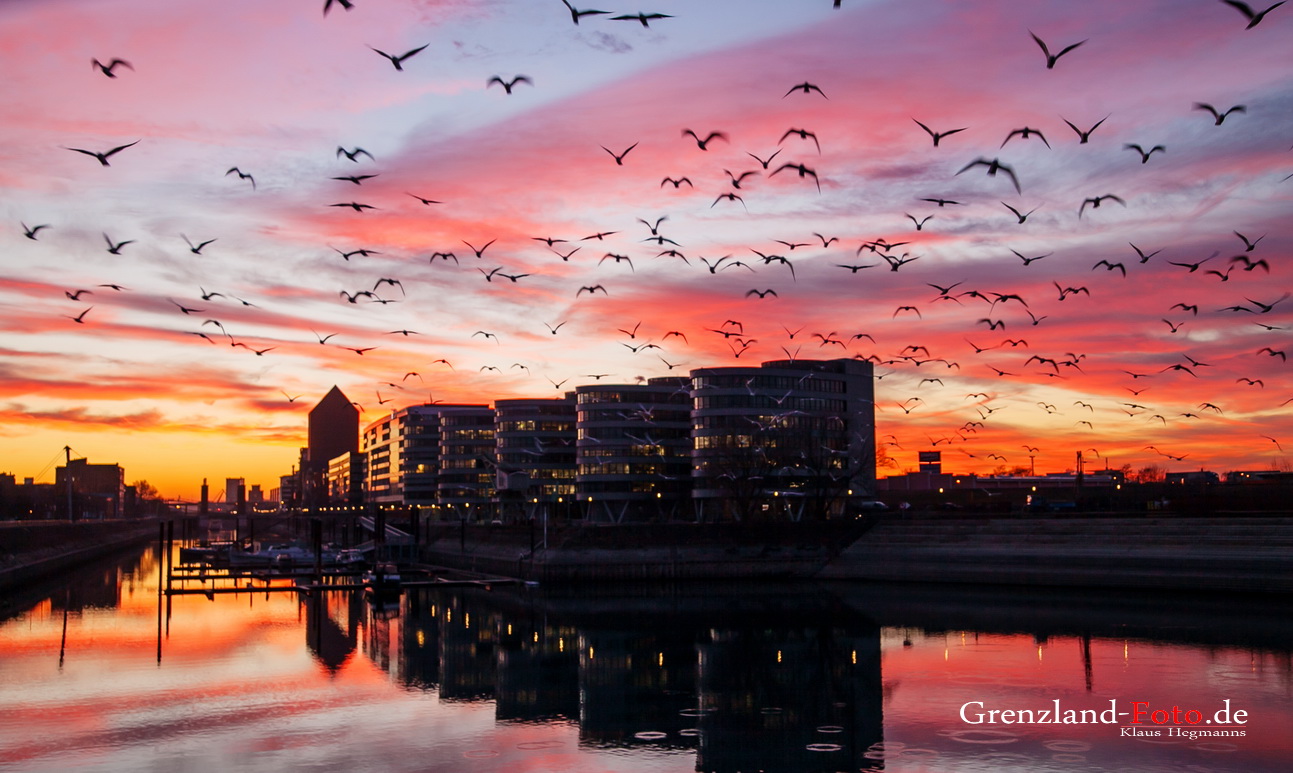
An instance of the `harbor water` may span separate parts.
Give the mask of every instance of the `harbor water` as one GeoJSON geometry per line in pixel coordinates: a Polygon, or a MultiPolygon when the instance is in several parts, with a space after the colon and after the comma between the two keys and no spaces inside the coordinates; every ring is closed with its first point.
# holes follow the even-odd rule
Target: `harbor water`
{"type": "Polygon", "coordinates": [[[306,593],[257,589],[213,595],[160,595],[158,554],[150,548],[4,599],[0,618],[0,771],[381,771],[385,773],[499,771],[602,773],[817,771],[1287,771],[1293,754],[1293,643],[1284,599],[1034,591],[877,584],[814,584],[540,587],[513,585],[412,588],[383,603],[352,590],[306,593]]]}

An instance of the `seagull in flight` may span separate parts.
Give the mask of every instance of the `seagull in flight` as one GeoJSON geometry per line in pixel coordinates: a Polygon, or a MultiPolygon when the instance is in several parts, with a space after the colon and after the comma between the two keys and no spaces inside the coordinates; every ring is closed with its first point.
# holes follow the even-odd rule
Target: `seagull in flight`
{"type": "Polygon", "coordinates": [[[140,142],[142,140],[135,140],[137,141],[116,147],[103,153],[77,148],[66,147],[66,149],[95,157],[104,167],[110,166],[108,159],[115,154],[140,142]]]}
{"type": "Polygon", "coordinates": [[[380,54],[391,62],[397,71],[403,71],[403,62],[425,49],[429,44],[428,43],[399,55],[392,55],[377,49],[369,46],[369,48],[380,54]]]}
{"type": "Polygon", "coordinates": [[[128,61],[114,57],[108,64],[101,63],[97,58],[92,60],[92,67],[99,69],[107,78],[116,78],[115,68],[122,65],[128,69],[134,70],[133,66],[128,61]]]}

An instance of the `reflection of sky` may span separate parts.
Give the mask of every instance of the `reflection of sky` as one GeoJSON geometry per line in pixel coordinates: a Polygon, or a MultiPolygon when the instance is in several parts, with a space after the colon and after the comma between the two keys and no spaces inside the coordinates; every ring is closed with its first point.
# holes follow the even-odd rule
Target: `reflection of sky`
{"type": "MultiPolygon", "coordinates": [[[[767,733],[741,741],[751,718],[796,739],[796,723],[851,726],[850,715],[864,708],[831,702],[850,694],[849,684],[795,684],[796,675],[851,680],[849,668],[875,659],[842,647],[820,649],[820,642],[864,642],[867,636],[829,627],[814,633],[797,622],[783,633],[766,618],[751,619],[750,627],[681,618],[664,644],[657,628],[637,630],[624,621],[575,627],[551,615],[536,629],[534,612],[518,599],[474,599],[469,606],[423,604],[423,613],[387,619],[360,606],[354,620],[358,652],[331,669],[314,657],[307,643],[310,615],[294,594],[175,597],[160,664],[156,658],[156,586],[145,577],[122,592],[122,607],[70,614],[61,669],[62,612],[45,602],[0,627],[0,769],[55,770],[284,769],[426,771],[488,770],[653,771],[692,769],[702,740],[685,732],[688,727],[715,728],[704,759],[742,759],[739,748],[714,748],[714,740],[771,750],[767,733]],[[439,684],[412,684],[407,677],[426,658],[456,657],[457,681],[497,687],[505,667],[513,689],[542,688],[553,675],[571,682],[615,715],[554,720],[498,721],[494,700],[441,698],[439,684]],[[577,654],[578,668],[552,670],[557,637],[577,654]],[[526,645],[535,638],[555,640],[502,658],[503,638],[526,645]],[[679,712],[678,705],[720,707],[733,717],[679,712]],[[811,663],[820,652],[832,652],[839,662],[811,663]],[[677,673],[668,679],[653,676],[658,664],[677,673]],[[775,700],[776,716],[764,705],[750,700],[775,700]],[[694,689],[731,691],[697,697],[694,689]]],[[[1287,653],[1103,638],[1091,639],[1089,679],[1081,638],[885,628],[879,638],[883,746],[857,749],[862,759],[884,759],[885,770],[1273,771],[1286,769],[1293,680],[1287,653]],[[968,726],[957,718],[961,704],[981,700],[986,708],[1104,708],[1115,698],[1121,711],[1140,699],[1155,708],[1199,708],[1209,715],[1227,698],[1249,713],[1248,738],[1193,740],[1120,738],[1112,725],[968,726]]],[[[323,608],[330,624],[348,632],[352,610],[345,594],[333,594],[323,608]]],[[[822,743],[853,740],[828,727],[816,740],[822,743]]],[[[866,673],[854,685],[875,683],[866,673]]]]}
{"type": "Polygon", "coordinates": [[[1039,446],[1038,469],[1064,468],[1077,448],[1095,447],[1116,465],[1169,465],[1165,453],[1220,470],[1277,465],[1290,441],[1286,363],[1260,349],[1283,350],[1290,318],[1291,302],[1256,313],[1288,291],[1289,95],[1288,9],[1278,8],[1253,30],[1226,4],[1154,2],[891,1],[661,0],[652,26],[587,16],[577,27],[557,0],[361,2],[323,17],[314,3],[11,0],[0,7],[0,51],[6,74],[0,208],[0,467],[27,475],[64,445],[191,496],[201,476],[243,475],[266,486],[294,462],[306,408],[335,382],[375,420],[386,408],[424,402],[555,395],[550,384],[604,372],[623,382],[698,367],[783,358],[867,355],[893,360],[914,344],[959,367],[898,361],[879,368],[879,433],[897,436],[899,462],[914,466],[914,450],[980,417],[977,402],[1004,409],[967,441],[964,471],[1023,464],[1022,445],[1039,446]],[[1044,321],[1035,327],[1018,301],[940,300],[935,288],[1019,294],[1044,321]],[[860,245],[881,237],[920,258],[894,273],[860,245]],[[757,342],[740,361],[712,328],[738,318],[757,342]],[[955,173],[977,157],[1000,158],[1017,169],[1024,193],[982,168],[955,173]],[[639,221],[658,219],[690,263],[664,256],[639,221]],[[1030,29],[1056,47],[1086,41],[1047,71],[1030,29]],[[373,289],[383,277],[403,283],[378,287],[388,304],[344,302],[339,293],[373,289]],[[400,52],[427,44],[399,73],[369,48],[400,52]],[[1217,125],[1194,102],[1248,106],[1217,125]],[[552,236],[582,249],[566,262],[534,238],[552,236]],[[138,140],[105,166],[67,147],[101,151],[138,140]],[[753,267],[707,272],[699,260],[730,255],[753,267]],[[637,340],[665,347],[632,354],[619,331],[642,323],[637,340]],[[88,65],[115,56],[133,62],[110,80],[88,65]],[[1082,214],[1082,199],[1113,193],[1125,199],[1082,214]],[[913,118],[938,131],[966,127],[934,146],[913,118]],[[1033,137],[1001,140],[1024,125],[1042,130],[1052,149],[1033,137]],[[682,130],[726,133],[702,150],[682,130]],[[1166,146],[1144,165],[1124,145],[1166,146]],[[1270,273],[1228,262],[1240,253],[1269,262],[1270,273]],[[754,251],[791,257],[796,273],[760,260],[754,251]],[[365,147],[376,159],[338,159],[336,147],[365,147]],[[509,96],[487,79],[529,75],[509,96]],[[1080,370],[1032,360],[1082,355],[1080,370]],[[783,162],[816,169],[822,191],[805,179],[783,162]],[[1059,299],[1056,286],[1089,286],[1090,294],[1059,299]],[[789,134],[789,127],[815,131],[822,148],[789,134]],[[1085,145],[1064,121],[1085,129],[1104,119],[1085,145]],[[785,91],[807,80],[830,97],[785,91]],[[1100,260],[1126,264],[1127,278],[1097,267],[1100,260]],[[1036,212],[1020,225],[1001,203],[1036,212]],[[363,214],[330,205],[349,201],[378,207],[363,214]],[[849,341],[847,349],[818,343],[833,331],[849,341]],[[102,236],[135,242],[109,255],[102,236]],[[338,253],[363,247],[381,254],[343,260],[338,253]],[[216,241],[194,256],[182,238],[216,241]],[[917,395],[922,407],[904,415],[895,405],[917,395]],[[726,175],[761,172],[735,190],[726,175]],[[495,266],[525,279],[483,279],[495,266]],[[638,143],[620,167],[607,155],[638,143]],[[1263,240],[1248,254],[1234,232],[1263,240]],[[359,186],[332,177],[378,173],[359,186]],[[777,289],[776,298],[746,298],[749,289],[777,289]],[[1052,256],[1026,267],[1012,253],[1052,256]],[[601,284],[608,294],[575,296],[580,287],[601,284]],[[256,177],[256,185],[224,173],[233,166],[256,177]],[[33,242],[22,225],[49,224],[33,242]],[[1131,245],[1160,254],[1141,264],[1131,245]],[[769,171],[754,160],[781,151],[769,171]],[[1169,368],[1201,361],[1194,376],[1169,368]],[[461,263],[428,259],[452,249],[461,263]],[[696,187],[661,185],[686,175],[696,187]],[[927,196],[966,202],[939,208],[927,196]],[[629,254],[633,268],[602,257],[629,254]],[[494,240],[480,259],[468,249],[494,240]]]}

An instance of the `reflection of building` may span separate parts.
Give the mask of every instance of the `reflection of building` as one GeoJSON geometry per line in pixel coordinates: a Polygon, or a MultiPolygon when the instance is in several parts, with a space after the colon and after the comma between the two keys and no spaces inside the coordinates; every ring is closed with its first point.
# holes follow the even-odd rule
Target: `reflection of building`
{"type": "Polygon", "coordinates": [[[493,701],[497,720],[578,719],[581,741],[604,746],[635,746],[646,742],[696,750],[695,770],[728,773],[756,770],[875,770],[884,765],[864,756],[883,738],[880,628],[821,594],[727,595],[721,590],[673,597],[580,595],[533,598],[506,592],[461,588],[410,590],[404,597],[398,653],[376,648],[372,656],[410,687],[436,689],[446,701],[493,701]],[[663,734],[645,742],[642,731],[663,734]]]}
{"type": "Polygon", "coordinates": [[[124,471],[118,464],[90,464],[87,459],[70,459],[66,466],[55,468],[55,490],[63,497],[59,502],[60,514],[73,520],[85,518],[100,519],[123,518],[125,493],[124,471]],[[66,513],[66,495],[69,477],[71,481],[72,501],[72,513],[66,513]]]}

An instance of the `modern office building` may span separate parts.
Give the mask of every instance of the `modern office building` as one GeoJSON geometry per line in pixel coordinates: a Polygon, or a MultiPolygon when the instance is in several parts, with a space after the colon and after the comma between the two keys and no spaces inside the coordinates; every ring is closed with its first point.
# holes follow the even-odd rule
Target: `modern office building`
{"type": "Polygon", "coordinates": [[[342,454],[329,460],[327,474],[328,495],[326,503],[336,506],[354,506],[364,503],[365,455],[356,451],[342,454]]]}
{"type": "Polygon", "coordinates": [[[488,406],[435,406],[439,409],[439,465],[437,485],[437,501],[444,519],[483,520],[494,516],[497,469],[495,442],[495,410],[488,406]]]}
{"type": "Polygon", "coordinates": [[[361,440],[361,449],[367,458],[367,468],[365,488],[367,501],[379,504],[401,504],[427,506],[438,504],[440,457],[440,418],[443,411],[457,409],[489,409],[484,405],[460,405],[430,404],[410,406],[396,411],[374,422],[364,429],[361,440]]]}
{"type": "Polygon", "coordinates": [[[707,368],[692,370],[693,492],[700,519],[786,519],[821,518],[842,512],[850,500],[873,496],[875,485],[874,408],[873,368],[870,362],[851,359],[789,360],[764,362],[760,366],[707,368]]]}
{"type": "Polygon", "coordinates": [[[682,509],[690,510],[689,496],[692,459],[690,377],[667,377],[648,380],[645,384],[596,384],[577,387],[577,496],[588,520],[617,521],[678,517],[682,509]]]}
{"type": "Polygon", "coordinates": [[[533,517],[538,504],[573,500],[576,492],[576,409],[574,392],[561,398],[500,400],[495,403],[495,447],[497,468],[496,487],[500,514],[504,520],[533,517]]]}

